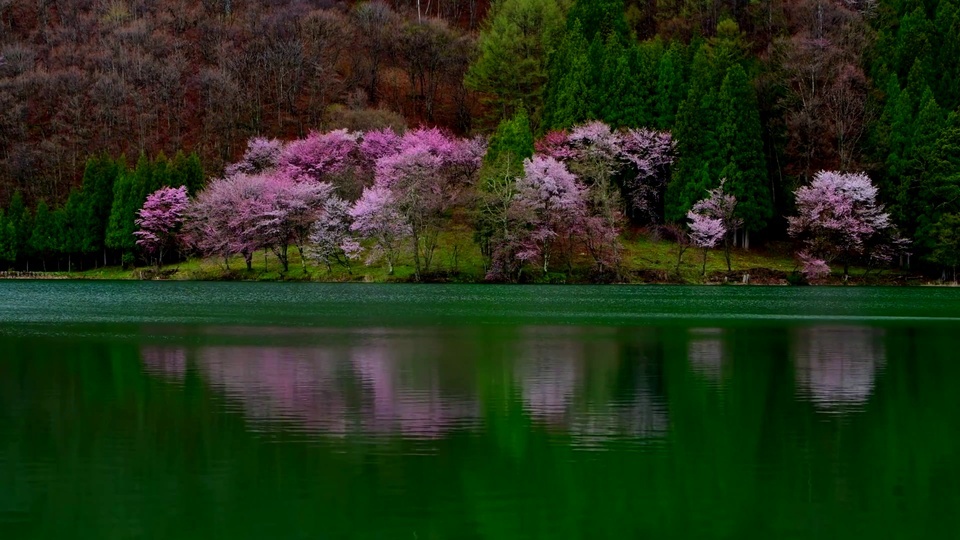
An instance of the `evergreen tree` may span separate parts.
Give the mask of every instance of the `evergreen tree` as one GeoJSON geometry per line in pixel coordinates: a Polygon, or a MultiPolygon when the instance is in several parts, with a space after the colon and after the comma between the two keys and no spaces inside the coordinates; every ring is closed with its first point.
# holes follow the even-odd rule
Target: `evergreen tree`
{"type": "Polygon", "coordinates": [[[685,87],[683,75],[683,56],[679,44],[674,42],[660,59],[657,76],[656,126],[660,129],[665,130],[673,128],[677,111],[685,95],[685,87]]]}
{"type": "Polygon", "coordinates": [[[0,262],[5,263],[8,265],[16,261],[18,254],[16,248],[16,230],[11,220],[7,218],[3,210],[0,210],[0,262]]]}
{"type": "Polygon", "coordinates": [[[545,129],[564,129],[583,122],[591,116],[592,103],[591,94],[590,68],[587,54],[588,48],[587,42],[575,23],[574,29],[567,34],[557,53],[551,60],[550,78],[547,93],[547,100],[545,114],[545,129]]]}
{"type": "Polygon", "coordinates": [[[55,212],[51,212],[45,200],[41,200],[37,205],[34,220],[34,225],[32,233],[29,240],[29,246],[32,251],[42,259],[43,271],[47,271],[47,258],[58,249],[59,237],[59,226],[55,212]]]}
{"type": "Polygon", "coordinates": [[[760,231],[772,216],[772,202],[768,183],[758,106],[754,90],[741,65],[735,64],[729,68],[721,86],[718,108],[723,112],[718,132],[720,149],[724,165],[718,176],[726,179],[726,191],[737,199],[736,215],[742,220],[746,231],[760,231]]]}
{"type": "Polygon", "coordinates": [[[674,132],[677,142],[678,161],[665,195],[665,212],[667,221],[682,222],[695,202],[701,199],[704,192],[716,186],[719,181],[719,175],[723,165],[717,133],[721,117],[717,90],[714,86],[712,78],[713,68],[709,59],[709,49],[704,47],[697,51],[692,67],[690,89],[678,112],[674,132]]]}
{"type": "Polygon", "coordinates": [[[623,0],[576,0],[568,13],[567,20],[568,31],[580,33],[587,41],[592,41],[597,35],[602,42],[611,35],[616,35],[618,39],[625,40],[631,36],[625,15],[625,6],[623,0]]]}
{"type": "Polygon", "coordinates": [[[918,186],[918,199],[926,206],[918,214],[914,244],[922,253],[930,253],[936,242],[933,227],[943,214],[952,213],[960,213],[960,112],[953,112],[947,119],[927,155],[927,170],[918,186]]]}
{"type": "Polygon", "coordinates": [[[534,152],[534,140],[529,118],[524,109],[520,109],[511,119],[501,122],[496,131],[489,141],[487,152],[484,158],[484,166],[492,166],[506,159],[515,163],[520,163],[524,159],[530,157],[534,152]]]}
{"type": "Polygon", "coordinates": [[[122,169],[123,158],[118,162],[106,155],[99,155],[88,159],[84,173],[82,185],[82,191],[84,195],[84,206],[81,220],[83,224],[81,251],[85,253],[104,251],[104,264],[106,264],[105,242],[107,229],[113,198],[114,185],[122,169]]]}
{"type": "Polygon", "coordinates": [[[134,174],[128,170],[123,170],[114,184],[114,193],[106,236],[106,246],[111,249],[120,250],[127,252],[132,252],[135,246],[134,230],[134,223],[136,208],[134,174]]]}
{"type": "Polygon", "coordinates": [[[58,235],[58,243],[57,250],[68,256],[68,271],[73,271],[73,255],[82,252],[86,238],[85,208],[86,204],[84,194],[79,190],[73,189],[63,207],[57,211],[58,235]]]}
{"type": "Polygon", "coordinates": [[[187,186],[188,194],[195,194],[202,188],[204,179],[203,169],[198,155],[194,153],[187,155],[180,150],[174,157],[170,164],[169,187],[187,186]]]}
{"type": "Polygon", "coordinates": [[[30,211],[26,206],[21,192],[17,190],[14,194],[8,207],[7,216],[8,221],[12,226],[14,231],[13,246],[13,250],[17,256],[17,260],[25,260],[29,255],[29,242],[33,229],[33,218],[30,211]]]}
{"type": "Polygon", "coordinates": [[[485,26],[481,31],[477,47],[479,53],[467,72],[465,83],[468,87],[481,93],[484,101],[489,104],[495,122],[509,118],[521,108],[526,110],[535,129],[539,129],[542,119],[544,104],[544,92],[548,77],[548,63],[563,35],[564,21],[564,11],[558,0],[495,0],[490,9],[485,26]]]}

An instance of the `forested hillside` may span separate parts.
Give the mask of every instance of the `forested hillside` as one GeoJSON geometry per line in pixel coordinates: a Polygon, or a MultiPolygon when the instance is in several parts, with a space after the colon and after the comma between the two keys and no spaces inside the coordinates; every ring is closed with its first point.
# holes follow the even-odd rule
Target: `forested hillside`
{"type": "MultiPolygon", "coordinates": [[[[872,223],[886,231],[885,261],[909,254],[926,265],[955,266],[960,251],[960,1],[873,1],[801,0],[746,2],[595,0],[473,0],[372,2],[184,0],[165,2],[0,0],[0,208],[0,258],[18,266],[76,254],[91,261],[141,257],[133,235],[138,208],[157,187],[185,185],[196,195],[207,177],[224,177],[224,166],[255,150],[253,140],[310,140],[310,132],[345,128],[360,135],[419,126],[437,126],[467,140],[493,135],[481,167],[470,173],[471,195],[456,203],[472,217],[480,250],[490,250],[491,226],[483,211],[504,189],[495,179],[535,175],[520,160],[552,159],[569,169],[588,196],[586,212],[616,232],[628,224],[698,226],[689,213],[714,195],[737,201],[714,244],[749,245],[790,236],[826,260],[824,232],[814,226],[796,229],[807,211],[800,193],[849,194],[833,202],[840,212],[846,199],[890,221],[872,223]],[[616,152],[590,162],[578,144],[598,145],[607,137],[588,122],[601,121],[616,130],[616,152]],[[659,136],[668,136],[669,152],[644,154],[629,141],[642,140],[647,153],[659,136]],[[81,241],[62,231],[72,227],[91,237],[81,241]],[[35,234],[37,226],[49,219],[52,233],[35,234]],[[599,197],[616,191],[623,204],[599,197]],[[597,163],[616,163],[598,174],[597,163]]],[[[337,195],[350,204],[378,182],[375,159],[367,155],[357,185],[337,195]]],[[[871,242],[859,237],[856,248],[863,255],[871,242]]],[[[319,171],[312,180],[333,181],[319,171]]]]}

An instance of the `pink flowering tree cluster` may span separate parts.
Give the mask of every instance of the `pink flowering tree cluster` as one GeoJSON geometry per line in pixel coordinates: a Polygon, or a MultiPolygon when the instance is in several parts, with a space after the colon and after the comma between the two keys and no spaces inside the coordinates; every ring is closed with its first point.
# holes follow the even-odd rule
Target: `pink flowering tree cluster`
{"type": "Polygon", "coordinates": [[[248,141],[247,148],[241,160],[233,164],[227,166],[226,173],[229,176],[242,173],[249,174],[254,174],[275,168],[277,166],[283,147],[283,143],[277,139],[269,139],[261,137],[254,137],[248,141]]]}
{"type": "Polygon", "coordinates": [[[252,139],[241,161],[228,167],[223,177],[212,181],[190,206],[184,240],[201,254],[221,256],[227,262],[232,255],[242,255],[249,270],[256,250],[272,251],[286,272],[289,268],[289,246],[297,247],[305,270],[308,258],[323,264],[330,270],[335,263],[349,268],[349,262],[367,252],[367,263],[384,259],[391,274],[401,253],[412,252],[416,278],[429,271],[440,235],[455,206],[464,202],[464,193],[473,187],[474,178],[485,151],[484,139],[460,139],[437,129],[420,128],[401,135],[387,129],[356,134],[342,130],[309,134],[306,138],[285,143],[261,138],[252,139]]]}
{"type": "Polygon", "coordinates": [[[493,249],[490,269],[486,278],[493,280],[516,280],[521,271],[523,263],[533,264],[545,274],[550,271],[551,263],[559,261],[571,265],[575,248],[583,237],[587,224],[587,189],[564,164],[552,157],[537,154],[523,162],[524,175],[516,181],[516,186],[506,214],[503,232],[497,236],[493,249]]]}
{"type": "Polygon", "coordinates": [[[155,257],[158,270],[161,265],[166,252],[177,245],[177,239],[181,229],[189,203],[186,185],[178,188],[163,187],[147,197],[143,207],[138,212],[138,218],[134,221],[139,228],[134,234],[137,238],[136,243],[144,249],[150,255],[155,257]]]}
{"type": "Polygon", "coordinates": [[[370,239],[376,247],[375,254],[385,257],[391,272],[402,242],[406,239],[413,257],[415,277],[419,280],[423,274],[430,271],[440,234],[449,220],[454,207],[464,202],[466,193],[473,187],[485,150],[485,142],[481,139],[458,139],[438,129],[420,128],[395,138],[385,131],[376,132],[372,140],[360,144],[368,152],[367,163],[372,162],[375,174],[373,186],[366,189],[351,214],[355,220],[352,229],[362,238],[370,239]]]}
{"type": "Polygon", "coordinates": [[[538,153],[563,162],[587,188],[588,215],[584,227],[585,247],[594,260],[598,271],[617,269],[621,255],[619,236],[626,212],[638,219],[653,223],[657,222],[669,167],[673,160],[673,142],[669,133],[646,130],[615,131],[603,122],[590,122],[565,131],[551,132],[535,144],[538,153]]]}
{"type": "MultiPolygon", "coordinates": [[[[602,122],[590,122],[565,131],[549,132],[535,144],[537,153],[549,156],[563,162],[589,186],[608,187],[607,183],[613,179],[625,197],[624,209],[640,222],[656,223],[662,219],[662,200],[671,167],[675,160],[675,143],[670,133],[643,128],[615,131],[602,122]]],[[[591,196],[603,195],[602,191],[591,196]]]]}
{"type": "Polygon", "coordinates": [[[849,265],[856,262],[864,262],[868,264],[888,263],[907,246],[907,242],[899,237],[888,214],[876,200],[877,190],[867,175],[860,173],[843,173],[831,171],[822,171],[816,174],[810,185],[799,188],[795,193],[798,216],[788,218],[788,233],[804,245],[798,254],[803,273],[808,277],[822,277],[830,273],[830,263],[838,262],[844,265],[844,276],[849,275],[849,265]]]}
{"type": "Polygon", "coordinates": [[[718,187],[707,191],[708,195],[705,199],[698,201],[687,214],[693,243],[699,247],[703,248],[703,273],[705,273],[707,250],[722,244],[728,271],[732,270],[731,261],[731,250],[730,233],[742,226],[742,220],[735,216],[737,201],[734,196],[724,191],[725,180],[723,178],[718,187]]]}

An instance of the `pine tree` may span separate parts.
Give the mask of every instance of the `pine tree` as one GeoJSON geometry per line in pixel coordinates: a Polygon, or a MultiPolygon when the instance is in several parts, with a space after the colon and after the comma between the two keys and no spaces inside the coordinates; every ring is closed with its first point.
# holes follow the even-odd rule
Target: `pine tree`
{"type": "Polygon", "coordinates": [[[625,40],[631,36],[625,15],[625,6],[623,0],[577,0],[570,9],[567,18],[569,32],[578,32],[588,41],[592,41],[597,35],[602,42],[612,35],[616,35],[619,39],[625,40]]]}
{"type": "Polygon", "coordinates": [[[763,148],[762,131],[755,92],[742,67],[737,63],[729,68],[721,86],[719,101],[722,119],[718,132],[720,149],[724,165],[718,176],[726,179],[726,191],[737,199],[737,217],[743,220],[746,231],[759,231],[765,227],[773,212],[763,148]]]}
{"type": "Polygon", "coordinates": [[[591,93],[590,68],[587,55],[588,43],[577,29],[579,25],[575,24],[574,29],[567,34],[557,53],[551,60],[550,78],[547,90],[547,101],[545,109],[545,126],[546,130],[567,128],[587,120],[591,115],[592,102],[591,93]]]}
{"type": "Polygon", "coordinates": [[[42,259],[43,271],[47,270],[46,262],[48,257],[58,248],[59,234],[59,227],[57,221],[57,217],[54,212],[51,212],[45,200],[41,200],[37,205],[33,222],[34,226],[29,241],[29,248],[42,259]]]}
{"type": "Polygon", "coordinates": [[[82,188],[85,203],[82,213],[83,230],[81,251],[85,253],[92,253],[102,251],[106,265],[105,239],[113,198],[113,188],[123,166],[122,159],[119,163],[105,154],[92,157],[88,160],[83,177],[82,188]]]}
{"type": "Polygon", "coordinates": [[[677,142],[678,161],[665,195],[665,212],[667,221],[682,222],[695,202],[701,199],[705,190],[715,187],[719,182],[722,165],[717,131],[720,123],[721,113],[719,107],[718,92],[713,82],[713,68],[708,57],[709,48],[701,48],[696,54],[692,68],[689,93],[678,111],[674,132],[677,142]]]}
{"type": "Polygon", "coordinates": [[[16,230],[11,220],[7,218],[3,210],[0,210],[0,261],[8,265],[16,261],[18,254],[16,248],[16,230]]]}
{"type": "Polygon", "coordinates": [[[106,236],[106,244],[108,248],[128,252],[132,252],[135,246],[133,223],[136,202],[135,195],[134,174],[128,170],[122,170],[114,185],[114,193],[106,236]]]}
{"type": "Polygon", "coordinates": [[[656,126],[660,129],[665,130],[672,129],[675,123],[677,111],[685,95],[685,86],[683,76],[683,57],[679,44],[675,42],[661,58],[658,67],[657,79],[656,126]]]}
{"type": "Polygon", "coordinates": [[[555,0],[495,0],[492,5],[477,45],[478,54],[468,71],[464,81],[466,86],[481,93],[482,99],[489,105],[494,123],[511,117],[522,107],[527,111],[535,130],[539,128],[543,117],[544,93],[548,78],[548,62],[560,42],[564,27],[564,14],[560,3],[555,0]]]}
{"type": "Polygon", "coordinates": [[[81,252],[84,246],[86,227],[84,212],[86,204],[84,194],[79,190],[73,188],[64,206],[58,210],[59,235],[57,250],[68,256],[68,271],[73,271],[73,255],[81,252]]]}
{"type": "Polygon", "coordinates": [[[30,238],[33,231],[33,217],[30,211],[26,206],[21,192],[17,190],[14,194],[8,207],[7,216],[8,222],[12,225],[14,232],[13,249],[17,256],[17,260],[26,260],[29,255],[30,250],[29,245],[30,238]]]}

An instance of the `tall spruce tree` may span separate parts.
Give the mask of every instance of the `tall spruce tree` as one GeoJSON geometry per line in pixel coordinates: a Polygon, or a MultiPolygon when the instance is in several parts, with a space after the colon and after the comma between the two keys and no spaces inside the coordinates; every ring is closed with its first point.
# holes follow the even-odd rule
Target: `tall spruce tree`
{"type": "Polygon", "coordinates": [[[563,36],[565,9],[559,0],[494,0],[478,41],[478,55],[466,74],[465,83],[468,87],[481,93],[481,99],[489,104],[494,123],[511,117],[521,108],[526,110],[535,129],[539,128],[544,110],[544,93],[548,78],[548,63],[563,36]]]}
{"type": "MultiPolygon", "coordinates": [[[[722,113],[718,134],[723,166],[718,176],[726,179],[725,190],[737,199],[736,215],[743,220],[745,231],[759,231],[765,227],[773,212],[762,139],[762,131],[755,92],[741,64],[734,64],[729,68],[721,86],[719,98],[719,107],[722,113]]],[[[744,244],[749,246],[749,237],[744,235],[744,244]]]]}

